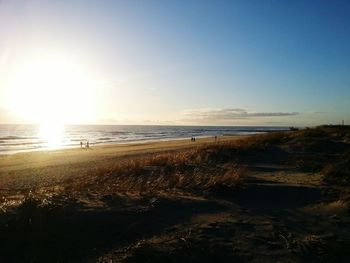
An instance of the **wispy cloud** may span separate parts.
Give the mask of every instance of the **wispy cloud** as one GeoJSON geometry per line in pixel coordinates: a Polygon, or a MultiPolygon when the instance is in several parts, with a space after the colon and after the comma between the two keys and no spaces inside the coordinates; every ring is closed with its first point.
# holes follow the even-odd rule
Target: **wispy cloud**
{"type": "Polygon", "coordinates": [[[251,112],[247,110],[239,108],[223,108],[219,109],[200,109],[184,110],[184,119],[189,121],[194,120],[200,121],[201,120],[205,121],[216,120],[216,121],[223,120],[227,121],[228,120],[246,119],[253,118],[273,117],[294,116],[300,114],[297,112],[251,112]]]}
{"type": "Polygon", "coordinates": [[[306,113],[313,114],[325,114],[328,112],[320,111],[309,111],[306,113]]]}

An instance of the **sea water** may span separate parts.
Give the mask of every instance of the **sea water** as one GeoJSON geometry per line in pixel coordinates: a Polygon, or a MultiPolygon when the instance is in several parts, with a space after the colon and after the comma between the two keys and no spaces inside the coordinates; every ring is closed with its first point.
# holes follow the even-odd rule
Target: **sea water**
{"type": "Polygon", "coordinates": [[[260,126],[250,127],[236,126],[232,127],[216,126],[157,126],[135,125],[67,125],[59,133],[47,134],[43,134],[39,125],[19,125],[8,124],[4,125],[0,125],[0,154],[10,154],[27,151],[44,150],[80,147],[80,141],[86,142],[87,140],[91,146],[105,144],[122,144],[129,143],[181,139],[196,137],[219,136],[228,135],[232,136],[239,135],[257,134],[258,133],[288,130],[288,127],[266,127],[260,126]]]}

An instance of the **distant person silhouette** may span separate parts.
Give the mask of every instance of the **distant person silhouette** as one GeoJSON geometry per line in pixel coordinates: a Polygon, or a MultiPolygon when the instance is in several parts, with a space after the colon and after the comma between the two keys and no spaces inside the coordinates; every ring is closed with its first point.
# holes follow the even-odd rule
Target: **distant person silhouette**
{"type": "Polygon", "coordinates": [[[83,142],[81,140],[80,142],[80,146],[82,149],[83,145],[83,142]]]}
{"type": "Polygon", "coordinates": [[[89,141],[87,141],[86,144],[86,148],[87,148],[91,147],[89,145],[89,141]]]}

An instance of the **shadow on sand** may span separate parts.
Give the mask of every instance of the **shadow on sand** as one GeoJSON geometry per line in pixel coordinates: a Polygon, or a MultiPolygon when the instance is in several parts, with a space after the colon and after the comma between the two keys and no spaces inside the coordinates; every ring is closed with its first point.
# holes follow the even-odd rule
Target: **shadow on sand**
{"type": "MultiPolygon", "coordinates": [[[[112,206],[100,208],[87,207],[73,200],[61,206],[56,204],[46,205],[39,204],[34,200],[27,200],[14,212],[0,215],[0,262],[85,262],[93,258],[97,258],[111,249],[142,239],[147,238],[162,231],[167,227],[187,220],[198,213],[214,213],[225,208],[208,201],[189,201],[185,202],[166,199],[158,199],[151,202],[147,200],[130,201],[128,207],[122,208],[116,204],[117,210],[112,206]]],[[[108,198],[110,205],[114,201],[108,198]]]]}

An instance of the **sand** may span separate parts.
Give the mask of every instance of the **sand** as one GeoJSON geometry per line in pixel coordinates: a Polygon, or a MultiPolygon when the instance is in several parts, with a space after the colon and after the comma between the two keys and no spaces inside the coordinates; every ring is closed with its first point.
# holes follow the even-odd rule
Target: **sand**
{"type": "MultiPolygon", "coordinates": [[[[196,139],[196,142],[192,142],[188,139],[184,140],[171,140],[165,141],[143,142],[120,144],[92,145],[89,149],[85,148],[76,148],[41,151],[36,151],[5,155],[0,155],[0,173],[16,170],[19,170],[33,167],[34,168],[46,166],[71,164],[109,159],[120,157],[140,155],[151,153],[193,148],[206,144],[215,143],[214,138],[210,137],[211,138],[200,138],[196,139]]],[[[243,136],[223,136],[225,137],[220,137],[219,142],[241,139],[243,136]]]]}
{"type": "MultiPolygon", "coordinates": [[[[122,159],[151,154],[195,148],[202,145],[211,144],[215,143],[214,137],[208,137],[204,138],[197,138],[196,142],[192,142],[188,139],[184,140],[174,140],[123,144],[91,145],[90,149],[82,148],[75,148],[55,150],[26,152],[8,155],[0,155],[0,189],[28,187],[38,186],[37,185],[43,177],[46,180],[56,182],[64,178],[71,176],[76,176],[82,173],[85,173],[95,166],[102,166],[122,159]]],[[[226,141],[237,140],[243,136],[223,136],[218,138],[218,143],[226,141]]]]}

